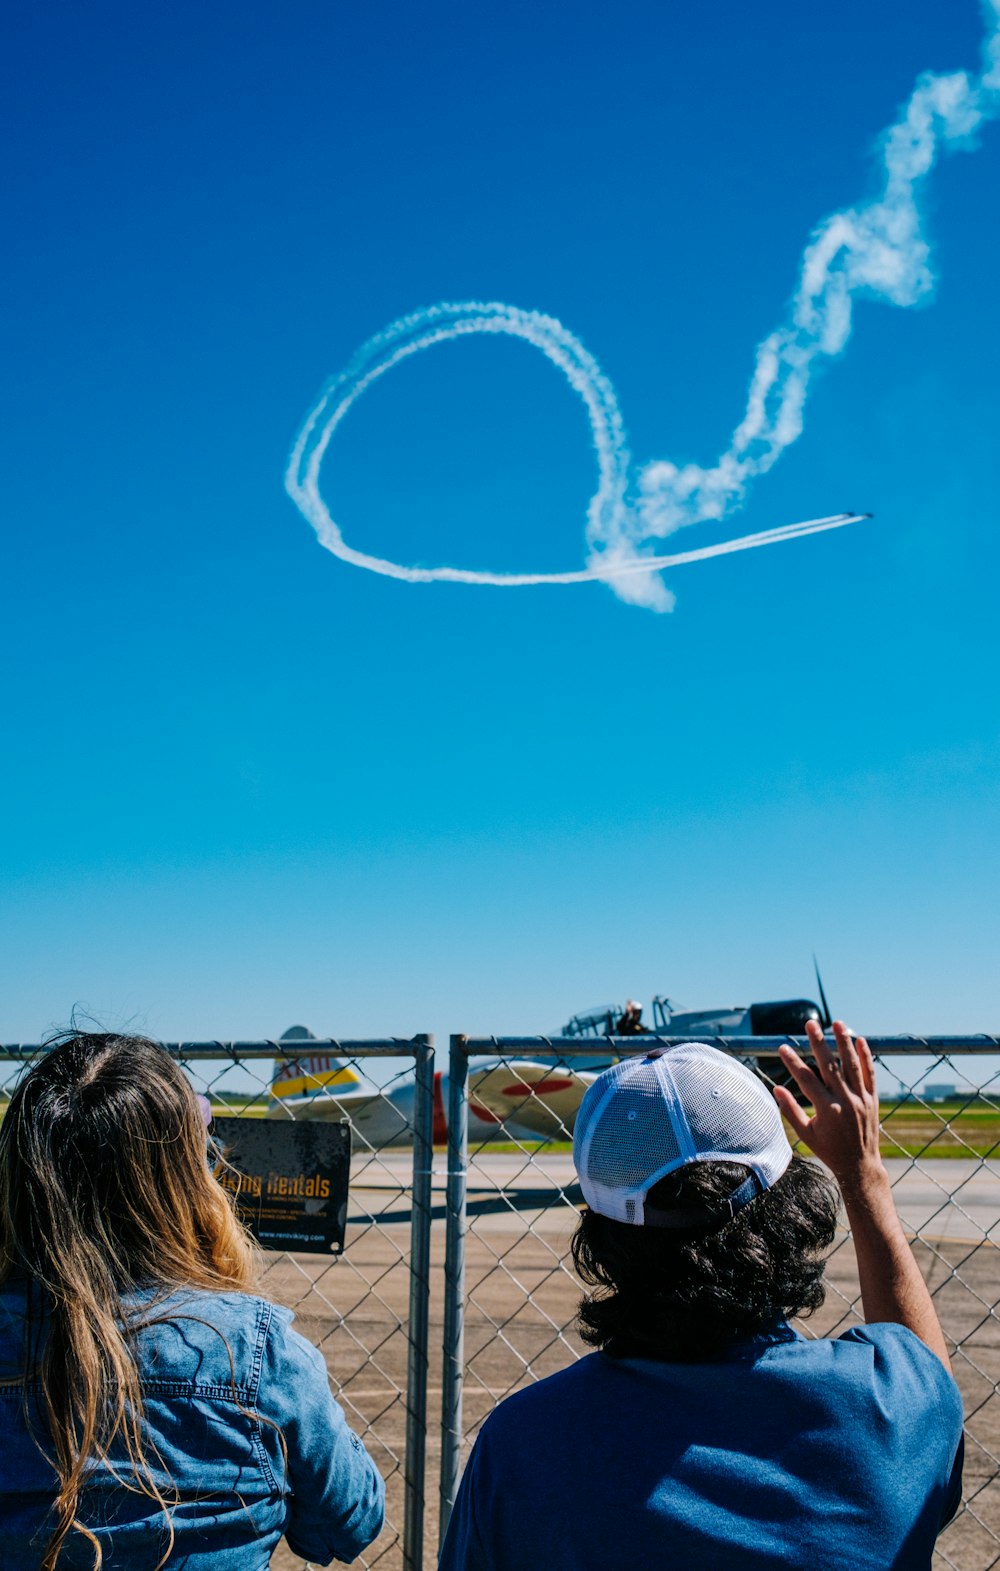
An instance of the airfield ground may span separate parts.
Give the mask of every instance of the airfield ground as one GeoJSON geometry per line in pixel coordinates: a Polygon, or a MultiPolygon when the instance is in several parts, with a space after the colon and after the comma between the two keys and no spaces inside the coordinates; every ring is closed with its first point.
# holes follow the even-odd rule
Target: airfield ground
{"type": "MultiPolygon", "coordinates": [[[[934,1158],[963,1155],[1000,1156],[1000,1101],[992,1096],[927,1104],[908,1101],[884,1101],[879,1108],[883,1132],[882,1153],[887,1158],[910,1155],[934,1158]]],[[[228,1095],[213,1106],[216,1114],[261,1117],[267,1112],[267,1101],[260,1096],[228,1095]]],[[[538,1151],[550,1155],[568,1154],[572,1148],[569,1141],[548,1141],[538,1143],[538,1151]]],[[[487,1149],[515,1154],[525,1146],[491,1142],[487,1149]]],[[[0,1100],[0,1116],[4,1106],[0,1100]]]]}
{"type": "MultiPolygon", "coordinates": [[[[883,1133],[881,1150],[884,1157],[920,1156],[924,1160],[969,1155],[1000,1158],[1000,1096],[999,1092],[985,1096],[929,1104],[910,1101],[884,1101],[879,1108],[883,1133]]],[[[223,1116],[265,1117],[269,1098],[262,1092],[250,1094],[228,1091],[213,1102],[213,1113],[223,1116]]],[[[539,1141],[535,1150],[536,1155],[567,1155],[571,1150],[570,1141],[539,1141]]],[[[485,1149],[499,1153],[516,1154],[527,1147],[510,1143],[492,1142],[485,1149]]],[[[9,1101],[9,1089],[0,1088],[0,1121],[9,1101]]]]}
{"type": "MultiPolygon", "coordinates": [[[[572,1164],[565,1153],[534,1158],[486,1149],[474,1158],[470,1175],[467,1271],[465,1426],[471,1443],[476,1426],[499,1398],[529,1380],[527,1362],[536,1376],[554,1371],[583,1350],[571,1327],[579,1291],[564,1262],[574,1222],[572,1164]]],[[[954,1368],[968,1411],[966,1495],[971,1507],[943,1536],[935,1565],[963,1571],[987,1571],[1000,1557],[1000,1483],[994,1458],[1000,1455],[1000,1322],[992,1311],[1000,1292],[1000,1162],[950,1157],[918,1167],[906,1159],[889,1159],[900,1210],[908,1230],[922,1234],[914,1249],[934,1293],[947,1334],[961,1344],[954,1368]]],[[[346,1254],[335,1263],[312,1256],[270,1257],[264,1292],[296,1308],[300,1330],[323,1346],[354,1427],[366,1429],[369,1447],[390,1478],[389,1511],[393,1525],[401,1524],[404,1403],[407,1272],[409,1154],[391,1153],[355,1174],[346,1254]]],[[[431,1571],[437,1538],[437,1483],[443,1326],[444,1153],[435,1162],[425,1567],[431,1571]]],[[[857,1279],[852,1247],[846,1235],[835,1248],[828,1269],[828,1302],[807,1328],[821,1335],[836,1332],[856,1321],[857,1279]]],[[[402,1563],[397,1535],[389,1529],[364,1559],[384,1571],[397,1571],[402,1563]]],[[[303,1563],[282,1545],[274,1560],[275,1571],[301,1571],[303,1563]]]]}

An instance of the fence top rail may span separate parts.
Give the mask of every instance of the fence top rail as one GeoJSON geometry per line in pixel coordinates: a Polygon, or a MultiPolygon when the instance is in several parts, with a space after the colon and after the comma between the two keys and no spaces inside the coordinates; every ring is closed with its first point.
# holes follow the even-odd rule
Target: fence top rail
{"type": "MultiPolygon", "coordinates": [[[[190,1061],[229,1059],[235,1062],[257,1059],[276,1059],[295,1060],[327,1055],[356,1059],[406,1056],[417,1060],[424,1052],[433,1050],[433,1036],[423,1033],[412,1038],[332,1039],[235,1041],[167,1042],[161,1044],[173,1057],[190,1061]]],[[[18,1061],[30,1058],[47,1050],[49,1044],[0,1044],[0,1060],[18,1061]]]]}
{"type": "MultiPolygon", "coordinates": [[[[573,1038],[537,1036],[459,1036],[451,1039],[465,1055],[557,1054],[561,1057],[592,1058],[606,1051],[611,1056],[641,1055],[654,1045],[666,1047],[695,1042],[706,1043],[743,1056],[773,1056],[781,1045],[790,1044],[800,1050],[812,1051],[806,1036],[723,1036],[707,1034],[672,1036],[650,1032],[641,1036],[573,1038]]],[[[870,1036],[866,1038],[873,1055],[880,1058],[918,1054],[942,1056],[970,1054],[988,1055],[1000,1053],[1000,1036],[982,1033],[962,1036],[920,1035],[870,1036]]]]}

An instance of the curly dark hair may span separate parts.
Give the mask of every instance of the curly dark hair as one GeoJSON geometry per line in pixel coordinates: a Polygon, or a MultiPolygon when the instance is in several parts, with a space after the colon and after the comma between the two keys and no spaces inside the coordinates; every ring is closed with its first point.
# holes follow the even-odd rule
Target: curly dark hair
{"type": "MultiPolygon", "coordinates": [[[[597,1291],[583,1299],[578,1314],[583,1341],[615,1357],[638,1357],[690,1362],[713,1357],[735,1342],[753,1336],[783,1316],[812,1314],[824,1301],[824,1256],[835,1236],[839,1200],[834,1183],[818,1165],[795,1155],[782,1177],[718,1230],[694,1236],[656,1227],[630,1225],[585,1209],[572,1242],[573,1261],[583,1282],[597,1291]]],[[[723,1200],[749,1173],[736,1163],[709,1162],[689,1164],[662,1179],[649,1193],[650,1204],[667,1211],[723,1200]]]]}

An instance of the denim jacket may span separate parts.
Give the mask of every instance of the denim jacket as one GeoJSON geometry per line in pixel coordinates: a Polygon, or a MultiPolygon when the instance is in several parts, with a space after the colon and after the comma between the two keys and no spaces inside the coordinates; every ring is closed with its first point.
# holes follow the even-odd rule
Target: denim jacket
{"type": "MultiPolygon", "coordinates": [[[[190,1571],[263,1571],[283,1533],[295,1554],[324,1566],[334,1558],[349,1562],[378,1535],[383,1522],[384,1486],[375,1466],[332,1397],[322,1354],[291,1328],[291,1313],[255,1296],[187,1291],[175,1293],[149,1311],[154,1322],[138,1331],[137,1355],[143,1391],[144,1447],[155,1482],[169,1504],[175,1539],[167,1566],[190,1571]]],[[[5,1571],[36,1571],[51,1530],[49,1514],[56,1492],[56,1475],[34,1436],[50,1451],[37,1389],[23,1389],[25,1283],[9,1282],[0,1287],[0,1563],[5,1571]]],[[[153,1571],[168,1546],[166,1519],[154,1500],[117,1482],[106,1464],[95,1463],[81,1496],[77,1517],[100,1539],[106,1571],[153,1571]]],[[[60,1571],[92,1567],[94,1549],[72,1529],[59,1560],[60,1571]]]]}

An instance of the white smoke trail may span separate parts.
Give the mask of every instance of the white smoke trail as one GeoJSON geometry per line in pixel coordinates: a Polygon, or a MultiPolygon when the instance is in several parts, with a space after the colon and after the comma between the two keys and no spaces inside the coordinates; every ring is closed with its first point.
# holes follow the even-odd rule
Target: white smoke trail
{"type": "Polygon", "coordinates": [[[588,533],[599,539],[615,536],[622,530],[630,461],[622,419],[612,386],[585,348],[556,319],[499,303],[440,304],[396,321],[361,347],[344,370],[332,378],[296,440],[286,475],[286,488],[316,530],[322,544],[346,561],[408,582],[446,581],[500,585],[566,581],[562,575],[516,575],[480,573],[452,568],[410,568],[362,553],[346,544],[318,489],[320,469],[332,436],[351,406],[378,378],[408,357],[435,344],[477,333],[504,334],[522,338],[540,350],[560,370],[585,403],[598,465],[598,487],[588,507],[588,533]]]}
{"type": "MultiPolygon", "coordinates": [[[[726,451],[710,469],[691,464],[679,468],[666,460],[645,465],[639,476],[640,538],[663,538],[684,525],[720,519],[743,499],[749,481],[767,472],[802,431],[804,406],[815,362],[842,353],[851,334],[853,295],[860,293],[910,307],[928,294],[934,282],[918,204],[921,187],[942,148],[969,146],[971,134],[1000,113],[1000,0],[986,0],[982,72],[976,79],[963,72],[921,75],[898,120],[880,138],[884,183],[880,196],[858,207],[837,212],[820,223],[804,253],[798,285],[786,321],[759,344],[746,409],[726,451]]],[[[619,537],[608,537],[606,548],[611,556],[635,554],[634,521],[621,519],[619,537]]]]}
{"type": "Polygon", "coordinates": [[[851,332],[853,297],[857,292],[908,307],[927,295],[933,282],[918,206],[919,191],[942,148],[969,146],[972,134],[1000,112],[1000,0],[983,0],[987,28],[980,76],[922,74],[898,121],[880,139],[885,185],[878,198],[823,220],[807,246],[787,320],[759,344],[746,409],[725,451],[711,468],[654,460],[639,471],[635,498],[629,496],[630,461],[621,414],[611,384],[586,349],[554,318],[498,303],[441,304],[400,319],[363,345],[346,368],[329,382],[296,441],[286,475],[286,487],[327,548],[349,563],[409,582],[447,581],[503,587],[607,581],[621,598],[659,610],[670,610],[675,600],[658,575],[663,568],[799,537],[855,521],[860,515],[840,514],[672,555],[641,554],[651,543],[691,524],[720,520],[743,501],[749,482],[767,472],[802,431],[804,405],[815,363],[843,352],[851,332]],[[562,371],[587,408],[598,467],[598,486],[587,510],[588,567],[563,573],[505,574],[444,567],[408,567],[355,550],[347,544],[320,494],[319,472],[332,436],[352,404],[385,372],[422,349],[474,333],[507,333],[531,343],[562,371]]]}

